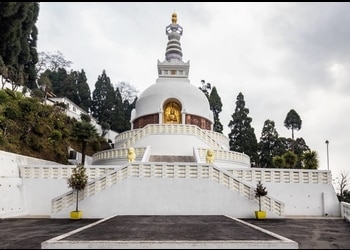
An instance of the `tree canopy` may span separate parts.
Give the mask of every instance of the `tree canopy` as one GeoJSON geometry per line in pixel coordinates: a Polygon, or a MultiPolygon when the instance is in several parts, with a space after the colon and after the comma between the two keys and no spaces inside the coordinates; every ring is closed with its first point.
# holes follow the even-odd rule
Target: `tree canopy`
{"type": "Polygon", "coordinates": [[[219,115],[222,111],[222,104],[220,96],[218,95],[216,87],[214,86],[211,91],[209,97],[209,102],[211,111],[212,109],[214,121],[213,129],[215,132],[222,133],[223,129],[223,126],[220,121],[219,116],[219,115]]]}
{"type": "Polygon", "coordinates": [[[303,169],[318,169],[319,165],[319,161],[317,152],[313,150],[309,150],[305,152],[304,152],[301,157],[303,169]]]}
{"type": "Polygon", "coordinates": [[[264,123],[263,129],[261,135],[260,140],[258,144],[259,158],[259,166],[264,168],[268,168],[273,166],[273,164],[272,160],[275,155],[278,155],[277,151],[278,149],[278,140],[279,136],[277,131],[275,127],[275,122],[271,120],[267,119],[264,123]]]}
{"type": "Polygon", "coordinates": [[[82,156],[81,163],[83,166],[85,163],[85,157],[86,153],[87,143],[91,142],[98,138],[98,134],[96,129],[95,126],[90,123],[90,119],[86,119],[86,117],[81,117],[82,121],[76,121],[73,127],[72,133],[72,137],[74,137],[81,145],[81,152],[82,156]]]}
{"type": "Polygon", "coordinates": [[[228,133],[230,150],[244,153],[248,155],[251,159],[252,164],[255,165],[258,161],[258,155],[257,153],[258,145],[255,133],[254,132],[254,128],[251,127],[252,118],[248,116],[249,112],[249,109],[245,107],[245,102],[243,94],[240,92],[237,97],[235,112],[231,115],[232,119],[228,125],[232,132],[228,133]]]}
{"type": "Polygon", "coordinates": [[[0,2],[0,55],[3,65],[0,74],[7,81],[12,83],[14,91],[18,86],[22,86],[24,85],[30,88],[34,88],[36,85],[36,74],[35,65],[38,61],[37,46],[37,41],[38,31],[36,25],[35,26],[39,12],[39,2],[0,2]]]}
{"type": "Polygon", "coordinates": [[[99,123],[104,122],[111,124],[110,118],[111,116],[111,112],[115,103],[116,103],[116,97],[114,93],[114,89],[109,77],[107,75],[105,70],[103,70],[102,74],[99,76],[97,81],[95,84],[95,88],[93,92],[92,101],[92,107],[91,109],[93,117],[97,119],[99,123]]]}
{"type": "Polygon", "coordinates": [[[291,109],[288,113],[284,121],[284,125],[287,129],[291,129],[292,131],[292,140],[294,140],[294,130],[300,130],[302,125],[302,121],[300,118],[299,114],[293,109],[291,109]]]}

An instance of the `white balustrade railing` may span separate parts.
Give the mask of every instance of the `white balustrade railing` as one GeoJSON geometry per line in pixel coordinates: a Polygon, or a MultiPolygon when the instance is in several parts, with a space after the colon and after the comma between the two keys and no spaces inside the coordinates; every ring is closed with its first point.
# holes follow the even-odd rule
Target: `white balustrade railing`
{"type": "Polygon", "coordinates": [[[340,202],[341,212],[341,216],[345,221],[350,222],[350,203],[344,202],[340,202]]]}
{"type": "MultiPolygon", "coordinates": [[[[76,165],[58,165],[60,166],[54,165],[24,165],[19,167],[19,172],[20,178],[30,178],[34,179],[38,178],[47,179],[68,179],[72,173],[72,169],[76,167],[76,165]]],[[[91,180],[98,178],[116,170],[116,168],[112,167],[101,167],[85,166],[87,175],[90,181],[91,180]]]]}
{"type": "MultiPolygon", "coordinates": [[[[106,175],[89,182],[87,186],[78,198],[80,199],[86,198],[95,194],[129,177],[134,177],[169,178],[203,178],[210,179],[222,185],[248,199],[257,201],[254,191],[255,187],[249,185],[234,177],[229,173],[223,170],[221,170],[211,165],[204,164],[178,163],[138,163],[134,162],[127,165],[106,175]]],[[[64,208],[73,204],[73,191],[70,191],[52,200],[52,213],[56,213],[64,208]]],[[[267,195],[264,200],[263,206],[281,216],[284,216],[284,203],[281,202],[267,195]]]]}
{"type": "Polygon", "coordinates": [[[210,137],[219,143],[223,145],[227,145],[227,149],[225,150],[229,150],[229,141],[228,137],[223,134],[213,131],[209,130],[208,130],[202,130],[206,133],[209,134],[210,137]]]}
{"type": "Polygon", "coordinates": [[[331,172],[326,170],[312,170],[294,169],[268,168],[250,168],[248,169],[231,169],[227,171],[237,178],[246,181],[260,181],[264,182],[285,183],[302,183],[327,184],[331,184],[332,182],[331,172]]]}
{"type": "MultiPolygon", "coordinates": [[[[218,150],[214,150],[215,160],[228,161],[233,161],[240,164],[244,166],[250,167],[250,160],[249,156],[245,155],[245,154],[233,151],[218,150]]],[[[112,149],[96,153],[93,155],[93,159],[94,165],[99,165],[99,161],[111,159],[120,159],[126,161],[127,159],[127,149],[123,149],[119,148],[120,149],[112,149]]],[[[141,159],[145,152],[147,148],[135,148],[135,152],[138,159],[141,159]]],[[[205,163],[206,152],[207,154],[207,149],[202,148],[198,150],[198,154],[201,160],[205,163]]]]}
{"type": "MultiPolygon", "coordinates": [[[[97,163],[98,166],[98,161],[102,160],[113,159],[125,159],[123,160],[127,161],[128,152],[128,148],[120,148],[116,149],[112,149],[99,152],[95,153],[92,157],[93,161],[93,163],[97,163]]],[[[141,159],[146,149],[147,148],[134,148],[137,159],[141,159]]]]}
{"type": "MultiPolygon", "coordinates": [[[[215,159],[214,162],[217,161],[227,161],[239,163],[243,166],[251,167],[250,166],[250,157],[247,155],[239,152],[223,150],[215,150],[216,149],[213,150],[215,159]]],[[[205,161],[206,156],[207,152],[208,149],[200,148],[198,148],[198,153],[201,160],[205,161]]]]}
{"type": "MultiPolygon", "coordinates": [[[[322,170],[282,169],[250,168],[248,169],[236,169],[224,170],[237,179],[249,182],[255,182],[260,181],[265,182],[288,183],[303,183],[326,184],[332,183],[331,175],[330,171],[322,170]]],[[[56,179],[69,178],[75,165],[22,165],[24,166],[19,166],[20,178],[43,178],[56,179]]],[[[98,178],[116,170],[117,167],[91,165],[86,167],[86,172],[90,180],[98,178]]],[[[193,163],[193,168],[197,167],[200,168],[200,164],[193,163]]],[[[155,166],[159,165],[156,163],[150,163],[155,166]]],[[[183,166],[178,165],[180,170],[183,166]]],[[[202,174],[206,170],[201,170],[202,174]]],[[[163,163],[158,163],[162,166],[163,166],[163,163]]]]}
{"type": "Polygon", "coordinates": [[[204,130],[195,125],[181,124],[149,124],[142,128],[124,132],[115,137],[115,148],[128,148],[143,137],[152,134],[186,134],[196,136],[204,141],[210,145],[214,149],[219,149],[226,150],[218,141],[222,143],[228,143],[223,136],[218,135],[219,133],[207,130],[204,130]]]}

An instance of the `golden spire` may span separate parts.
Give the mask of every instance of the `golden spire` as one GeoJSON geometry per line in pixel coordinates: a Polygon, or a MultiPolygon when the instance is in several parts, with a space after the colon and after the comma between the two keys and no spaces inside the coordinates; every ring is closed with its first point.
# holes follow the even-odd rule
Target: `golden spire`
{"type": "Polygon", "coordinates": [[[178,14],[174,13],[172,15],[172,23],[175,24],[177,23],[177,15],[178,14]]]}

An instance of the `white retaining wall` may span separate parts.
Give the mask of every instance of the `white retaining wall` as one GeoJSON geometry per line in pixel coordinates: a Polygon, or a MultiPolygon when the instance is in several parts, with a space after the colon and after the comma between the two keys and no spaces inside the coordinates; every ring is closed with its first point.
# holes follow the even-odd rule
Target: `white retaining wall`
{"type": "MultiPolygon", "coordinates": [[[[224,215],[224,214],[242,218],[249,218],[254,217],[254,211],[258,209],[258,205],[254,202],[243,197],[219,184],[207,179],[201,179],[139,178],[135,178],[131,177],[109,188],[102,191],[96,195],[87,198],[79,202],[79,207],[83,212],[83,218],[105,218],[116,214],[121,215],[224,215]]],[[[69,212],[75,209],[74,204],[52,215],[52,218],[67,218],[69,212]]],[[[274,218],[280,218],[271,212],[267,211],[268,216],[274,218]]]]}
{"type": "MultiPolygon", "coordinates": [[[[27,214],[27,211],[25,201],[25,190],[21,178],[19,178],[19,170],[18,166],[22,165],[33,164],[40,164],[61,165],[54,162],[48,161],[26,156],[16,154],[3,151],[0,151],[0,213],[0,217],[8,217],[22,215],[27,214]]],[[[40,189],[35,192],[41,194],[41,186],[40,189]]],[[[34,204],[37,202],[34,200],[28,202],[34,204]]]]}
{"type": "MultiPolygon", "coordinates": [[[[160,176],[156,177],[130,177],[96,194],[81,201],[79,207],[83,210],[85,217],[102,218],[118,213],[123,214],[225,214],[234,216],[251,218],[258,205],[254,202],[236,194],[225,186],[210,179],[192,178],[168,178],[160,176]]],[[[9,217],[21,215],[34,216],[51,216],[57,218],[69,218],[69,211],[73,209],[74,205],[55,214],[51,214],[51,200],[70,190],[67,186],[67,177],[52,176],[25,178],[19,178],[19,165],[30,165],[37,171],[42,171],[35,167],[35,162],[40,166],[57,165],[57,169],[70,167],[66,165],[61,165],[50,162],[0,151],[1,164],[0,179],[0,217],[9,217]]],[[[270,195],[285,204],[285,216],[340,216],[340,206],[337,200],[335,191],[331,183],[276,183],[272,182],[264,182],[270,195]]],[[[93,166],[88,167],[113,169],[117,166],[93,166]]],[[[256,178],[246,182],[253,186],[256,186],[256,178]]],[[[275,216],[267,211],[270,218],[275,216]]]]}

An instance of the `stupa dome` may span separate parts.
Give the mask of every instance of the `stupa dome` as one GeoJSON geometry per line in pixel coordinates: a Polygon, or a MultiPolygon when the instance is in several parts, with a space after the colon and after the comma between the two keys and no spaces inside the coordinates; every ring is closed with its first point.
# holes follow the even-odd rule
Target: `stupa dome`
{"type": "Polygon", "coordinates": [[[207,98],[201,90],[190,83],[188,79],[178,78],[169,79],[163,78],[158,78],[156,83],[147,88],[139,97],[136,103],[135,109],[136,111],[135,115],[135,119],[150,114],[157,113],[162,110],[167,101],[177,100],[181,106],[183,112],[194,115],[203,117],[209,120],[213,119],[212,118],[212,112],[210,109],[209,103],[207,98]]]}

